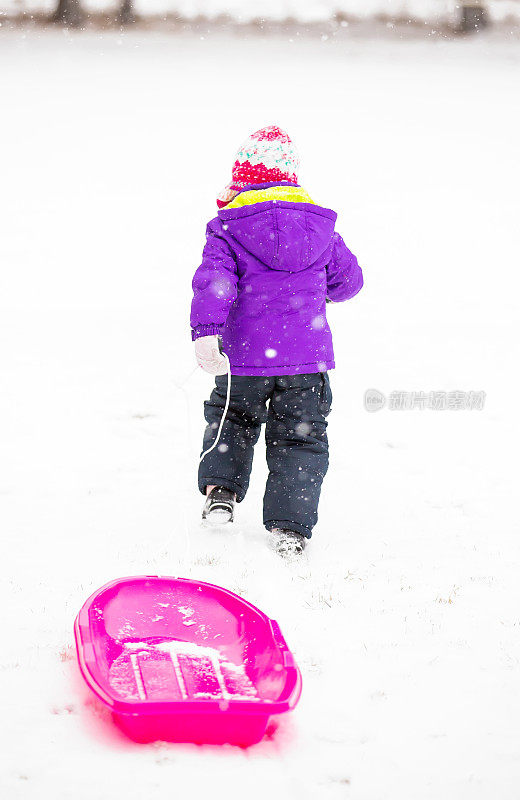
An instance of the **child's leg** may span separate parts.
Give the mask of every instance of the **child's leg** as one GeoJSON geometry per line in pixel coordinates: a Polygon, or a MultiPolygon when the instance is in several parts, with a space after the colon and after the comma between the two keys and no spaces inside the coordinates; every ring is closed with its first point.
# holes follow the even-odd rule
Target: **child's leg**
{"type": "Polygon", "coordinates": [[[284,376],[276,378],[276,386],[271,399],[266,430],[267,458],[269,473],[264,499],[264,524],[269,530],[275,528],[287,528],[298,532],[309,538],[317,521],[317,512],[322,482],[328,467],[328,444],[326,430],[327,425],[326,418],[330,410],[332,398],[328,376],[323,373],[295,376],[284,376]]]}
{"type": "MultiPolygon", "coordinates": [[[[262,424],[267,418],[266,402],[274,386],[274,378],[239,376],[232,376],[230,402],[219,443],[216,448],[206,455],[199,466],[198,479],[199,490],[205,495],[207,486],[222,486],[236,493],[237,503],[242,500],[247,492],[253,457],[253,448],[258,439],[262,424]]],[[[227,376],[217,376],[210,400],[205,402],[205,418],[208,424],[204,433],[203,450],[208,449],[214,441],[219,427],[226,400],[227,384],[227,376]]]]}

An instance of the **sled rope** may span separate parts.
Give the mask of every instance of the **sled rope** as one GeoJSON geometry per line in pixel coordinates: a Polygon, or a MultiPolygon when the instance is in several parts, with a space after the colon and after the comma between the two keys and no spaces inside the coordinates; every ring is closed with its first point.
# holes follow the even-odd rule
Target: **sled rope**
{"type": "Polygon", "coordinates": [[[222,354],[226,360],[227,368],[227,388],[226,399],[216,438],[212,445],[201,454],[199,461],[199,465],[206,455],[210,453],[218,444],[229,407],[231,386],[231,375],[230,362],[227,354],[223,353],[222,354]]]}
{"type": "MultiPolygon", "coordinates": [[[[191,427],[191,407],[189,394],[186,386],[195,373],[200,369],[198,365],[181,381],[173,380],[174,385],[181,393],[184,399],[186,416],[186,424],[184,428],[185,433],[184,437],[184,448],[186,460],[188,464],[190,460],[190,448],[189,443],[191,427]]],[[[231,377],[231,373],[228,355],[222,354],[226,357],[228,382],[226,401],[221,420],[215,441],[200,457],[199,462],[218,444],[229,406],[230,399],[231,377]]],[[[190,566],[190,544],[189,523],[186,506],[184,503],[182,506],[182,513],[184,533],[184,554],[183,558],[186,571],[190,566]]],[[[186,496],[189,496],[190,490],[189,475],[188,470],[183,469],[183,481],[185,485],[186,496]]]]}

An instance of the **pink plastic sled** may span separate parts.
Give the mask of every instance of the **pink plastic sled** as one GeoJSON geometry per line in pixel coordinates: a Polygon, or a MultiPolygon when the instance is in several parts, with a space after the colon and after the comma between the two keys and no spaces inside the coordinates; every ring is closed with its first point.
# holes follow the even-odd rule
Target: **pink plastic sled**
{"type": "Polygon", "coordinates": [[[277,623],[240,597],[218,586],[193,580],[168,577],[141,576],[116,580],[102,587],[86,601],[75,620],[75,634],[79,665],[84,679],[92,690],[111,710],[116,724],[135,741],[144,742],[156,740],[203,743],[229,743],[245,746],[261,741],[271,715],[283,713],[294,708],[301,694],[301,676],[277,623]]]}

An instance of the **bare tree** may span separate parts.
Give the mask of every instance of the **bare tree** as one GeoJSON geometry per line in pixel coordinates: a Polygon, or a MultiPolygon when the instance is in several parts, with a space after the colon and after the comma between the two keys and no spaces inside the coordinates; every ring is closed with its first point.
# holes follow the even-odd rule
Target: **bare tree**
{"type": "Polygon", "coordinates": [[[122,0],[116,19],[117,23],[121,25],[125,25],[134,23],[136,21],[136,17],[133,6],[133,0],[122,0]]]}
{"type": "Polygon", "coordinates": [[[59,0],[57,9],[52,18],[53,22],[58,22],[71,27],[80,27],[86,17],[81,6],[81,0],[59,0]]]}
{"type": "Polygon", "coordinates": [[[460,28],[462,32],[466,33],[479,32],[488,25],[489,20],[484,0],[464,0],[461,4],[461,19],[460,28]]]}

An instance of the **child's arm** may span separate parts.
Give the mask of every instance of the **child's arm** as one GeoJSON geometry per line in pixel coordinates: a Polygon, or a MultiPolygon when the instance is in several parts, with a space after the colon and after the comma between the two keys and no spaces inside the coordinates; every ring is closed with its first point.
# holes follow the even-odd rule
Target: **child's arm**
{"type": "Polygon", "coordinates": [[[225,324],[231,307],[237,296],[236,288],[238,279],[237,268],[234,256],[231,249],[225,240],[218,236],[218,225],[209,222],[206,232],[206,243],[203,253],[202,262],[196,271],[192,283],[194,294],[191,307],[191,315],[190,320],[192,331],[192,339],[196,341],[200,337],[220,334],[225,324]]]}
{"type": "Polygon", "coordinates": [[[327,297],[334,302],[342,302],[356,295],[363,286],[363,276],[356,257],[350,251],[346,246],[341,236],[335,231],[333,239],[332,257],[326,269],[327,275],[327,297]]]}

